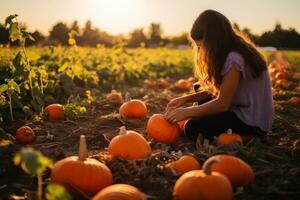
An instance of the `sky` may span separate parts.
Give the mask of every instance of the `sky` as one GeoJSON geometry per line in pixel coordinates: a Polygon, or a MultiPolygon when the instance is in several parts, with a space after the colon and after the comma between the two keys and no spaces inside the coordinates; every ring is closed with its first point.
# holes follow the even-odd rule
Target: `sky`
{"type": "Polygon", "coordinates": [[[254,33],[260,34],[265,31],[273,29],[276,22],[280,22],[284,28],[293,27],[300,33],[300,0],[0,0],[0,23],[4,23],[5,17],[11,14],[18,14],[20,22],[25,22],[30,31],[37,29],[47,34],[53,25],[60,21],[70,24],[73,20],[78,20],[81,28],[89,18],[95,27],[113,34],[126,34],[136,28],[148,28],[150,23],[157,22],[162,25],[164,35],[175,35],[189,31],[194,20],[201,12],[207,9],[213,9],[218,11],[225,15],[230,21],[238,23],[242,28],[247,27],[254,33]]]}

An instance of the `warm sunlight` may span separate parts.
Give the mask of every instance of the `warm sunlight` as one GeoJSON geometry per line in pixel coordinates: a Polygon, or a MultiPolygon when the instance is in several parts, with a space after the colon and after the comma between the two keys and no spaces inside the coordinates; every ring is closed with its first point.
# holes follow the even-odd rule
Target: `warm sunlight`
{"type": "Polygon", "coordinates": [[[88,10],[90,10],[90,16],[92,21],[97,25],[104,28],[104,29],[109,30],[114,33],[128,32],[137,27],[143,26],[143,16],[145,5],[145,1],[127,0],[94,0],[88,2],[88,10]]]}

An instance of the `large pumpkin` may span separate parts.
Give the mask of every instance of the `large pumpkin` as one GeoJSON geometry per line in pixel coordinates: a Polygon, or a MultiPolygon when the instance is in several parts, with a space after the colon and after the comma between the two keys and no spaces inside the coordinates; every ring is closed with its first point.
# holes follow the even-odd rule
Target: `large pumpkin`
{"type": "Polygon", "coordinates": [[[23,126],[19,128],[16,132],[15,137],[18,142],[24,144],[28,144],[32,142],[36,139],[36,137],[33,130],[28,126],[23,126]]]}
{"type": "Polygon", "coordinates": [[[148,110],[147,112],[147,107],[145,103],[143,101],[136,99],[130,99],[130,96],[127,92],[126,96],[125,101],[121,106],[119,110],[120,115],[125,118],[142,118],[146,117],[148,110]]]}
{"type": "Polygon", "coordinates": [[[109,146],[108,147],[108,151],[110,155],[118,157],[124,159],[132,160],[143,159],[147,158],[151,153],[151,147],[142,135],[135,131],[130,131],[132,130],[126,131],[126,130],[125,126],[124,126],[120,128],[120,132],[118,136],[114,137],[110,142],[109,146]]]}
{"type": "Polygon", "coordinates": [[[217,172],[211,172],[211,165],[219,160],[215,159],[209,161],[203,166],[203,170],[193,170],[183,174],[176,182],[173,191],[173,199],[176,200],[231,200],[233,196],[232,187],[229,180],[223,175],[217,172]]]}
{"type": "Polygon", "coordinates": [[[44,111],[47,117],[52,120],[60,120],[64,118],[64,109],[63,105],[59,104],[51,104],[46,107],[44,111]]]}
{"type": "Polygon", "coordinates": [[[223,133],[218,136],[217,141],[218,143],[223,145],[225,146],[229,146],[235,143],[242,144],[243,144],[243,142],[242,138],[239,134],[235,133],[232,133],[232,129],[228,129],[227,133],[223,133]]]}
{"type": "Polygon", "coordinates": [[[234,156],[228,155],[217,155],[210,157],[204,164],[205,166],[205,163],[215,159],[219,160],[219,162],[212,165],[212,171],[215,171],[223,174],[229,179],[233,186],[246,186],[253,182],[255,176],[253,171],[251,167],[241,159],[234,156]]]}
{"type": "Polygon", "coordinates": [[[130,185],[124,184],[115,184],[105,188],[95,195],[92,199],[93,200],[146,200],[146,197],[144,193],[143,193],[135,187],[130,185]]]}
{"type": "Polygon", "coordinates": [[[55,163],[52,169],[51,176],[51,181],[58,184],[65,185],[70,185],[81,190],[86,193],[93,195],[102,189],[112,184],[112,174],[109,168],[104,164],[95,159],[87,158],[87,150],[85,136],[82,135],[80,138],[79,156],[73,156],[65,158],[55,163]]]}
{"type": "Polygon", "coordinates": [[[169,167],[176,171],[177,172],[182,174],[192,170],[197,170],[201,168],[200,163],[191,155],[185,155],[181,157],[177,160],[168,164],[167,167],[169,167]]]}
{"type": "Polygon", "coordinates": [[[181,132],[181,131],[177,123],[176,124],[172,124],[167,121],[162,114],[154,114],[149,120],[147,124],[147,133],[154,141],[167,144],[174,143],[178,138],[181,132]]]}

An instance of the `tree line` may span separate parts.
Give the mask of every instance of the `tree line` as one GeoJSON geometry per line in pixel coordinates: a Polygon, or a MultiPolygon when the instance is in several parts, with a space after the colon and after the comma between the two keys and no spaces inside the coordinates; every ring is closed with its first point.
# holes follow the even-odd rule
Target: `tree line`
{"type": "MultiPolygon", "coordinates": [[[[92,22],[88,20],[83,27],[80,27],[78,21],[74,21],[69,25],[63,22],[59,22],[54,25],[49,32],[48,36],[46,36],[37,30],[31,33],[35,40],[33,41],[28,40],[26,43],[27,46],[34,45],[40,45],[40,46],[61,44],[62,45],[68,45],[69,34],[71,31],[76,33],[75,38],[77,45],[84,46],[90,46],[95,47],[100,44],[110,47],[120,41],[125,41],[128,47],[132,47],[132,48],[141,46],[148,47],[166,46],[173,47],[177,47],[181,45],[189,45],[188,37],[188,33],[183,33],[179,35],[170,37],[163,37],[163,29],[159,23],[151,23],[146,31],[144,28],[137,28],[135,29],[127,35],[112,35],[93,26],[92,22]]],[[[270,46],[282,49],[295,49],[300,48],[300,34],[293,28],[284,29],[280,23],[276,24],[273,30],[267,31],[259,35],[257,34],[253,34],[249,28],[241,28],[237,23],[233,23],[234,28],[245,34],[258,46],[270,46]]],[[[0,44],[5,44],[16,45],[9,42],[9,33],[3,24],[0,23],[0,44]]],[[[25,24],[22,28],[26,29],[25,24]]]]}

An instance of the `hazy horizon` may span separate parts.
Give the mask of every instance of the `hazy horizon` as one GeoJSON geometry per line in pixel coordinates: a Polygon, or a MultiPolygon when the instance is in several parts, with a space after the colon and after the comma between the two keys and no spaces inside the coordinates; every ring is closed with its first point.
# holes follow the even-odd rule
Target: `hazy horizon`
{"type": "Polygon", "coordinates": [[[68,0],[61,1],[57,0],[46,1],[30,0],[23,1],[18,0],[0,0],[0,17],[1,23],[4,23],[5,17],[11,14],[19,14],[19,21],[24,22],[30,31],[38,30],[47,35],[53,25],[61,21],[70,24],[76,19],[82,28],[87,20],[91,20],[94,26],[111,34],[127,34],[136,28],[143,28],[147,30],[150,23],[155,22],[161,24],[164,35],[176,35],[184,32],[188,32],[195,18],[203,11],[207,9],[214,9],[224,14],[230,21],[238,23],[241,28],[247,27],[254,33],[259,34],[265,31],[273,29],[276,22],[280,22],[284,28],[294,27],[300,33],[300,1],[294,0],[287,1],[279,0],[266,0],[264,1],[252,0],[239,1],[235,0],[222,1],[218,0],[165,0],[161,1],[157,0],[68,0]]]}

